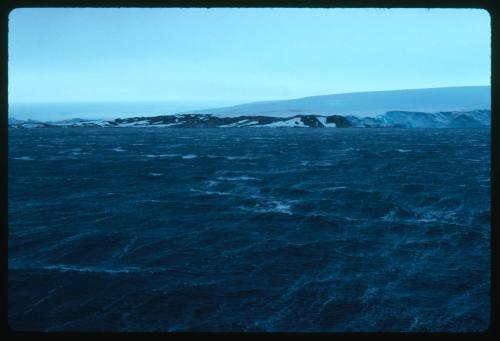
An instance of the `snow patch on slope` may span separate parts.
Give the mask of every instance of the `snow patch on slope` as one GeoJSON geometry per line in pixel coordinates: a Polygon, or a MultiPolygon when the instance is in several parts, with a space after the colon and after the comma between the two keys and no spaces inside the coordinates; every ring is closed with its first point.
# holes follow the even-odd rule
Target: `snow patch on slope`
{"type": "Polygon", "coordinates": [[[322,116],[318,116],[317,119],[324,127],[328,127],[335,128],[337,127],[335,123],[327,123],[327,117],[322,116]]]}
{"type": "Polygon", "coordinates": [[[269,127],[273,128],[284,127],[298,127],[307,128],[308,126],[304,124],[300,117],[296,117],[288,120],[279,121],[267,124],[260,125],[255,127],[269,127]]]}
{"type": "Polygon", "coordinates": [[[249,120],[247,119],[243,120],[240,120],[240,121],[229,124],[218,126],[221,128],[234,127],[238,127],[242,125],[249,120]]]}

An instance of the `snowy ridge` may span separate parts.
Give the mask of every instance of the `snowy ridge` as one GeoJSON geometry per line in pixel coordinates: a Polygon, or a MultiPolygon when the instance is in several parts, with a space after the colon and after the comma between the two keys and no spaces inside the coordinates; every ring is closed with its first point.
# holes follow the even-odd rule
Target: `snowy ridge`
{"type": "Polygon", "coordinates": [[[327,117],[322,117],[311,115],[302,115],[286,118],[261,116],[241,117],[222,117],[214,115],[201,115],[187,114],[185,115],[170,115],[150,117],[139,117],[119,119],[112,121],[75,119],[53,122],[23,121],[12,119],[9,123],[10,127],[17,128],[54,127],[103,127],[126,128],[143,128],[147,127],[158,128],[230,128],[253,127],[281,128],[298,127],[302,128],[313,127],[337,127],[336,121],[341,126],[349,126],[348,121],[344,118],[340,116],[334,115],[327,117]]]}
{"type": "Polygon", "coordinates": [[[149,117],[138,117],[118,119],[111,121],[75,119],[53,122],[43,122],[30,120],[26,121],[21,121],[14,118],[9,118],[9,126],[13,128],[48,128],[52,127],[75,128],[91,127],[110,128],[242,128],[246,127],[259,128],[346,128],[350,127],[367,128],[383,128],[387,127],[408,128],[477,128],[490,126],[491,110],[475,110],[473,111],[455,111],[431,113],[419,112],[392,111],[373,117],[364,117],[332,115],[297,115],[290,117],[252,116],[227,117],[204,114],[184,114],[149,117]]]}

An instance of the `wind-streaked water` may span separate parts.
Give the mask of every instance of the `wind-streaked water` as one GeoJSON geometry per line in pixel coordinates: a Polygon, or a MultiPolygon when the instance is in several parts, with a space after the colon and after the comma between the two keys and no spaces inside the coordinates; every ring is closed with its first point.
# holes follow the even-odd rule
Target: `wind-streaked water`
{"type": "Polygon", "coordinates": [[[166,331],[195,330],[236,331],[478,331],[489,327],[490,245],[490,132],[486,129],[464,130],[444,129],[59,129],[14,129],[9,131],[9,324],[16,330],[95,330],[166,331]]]}

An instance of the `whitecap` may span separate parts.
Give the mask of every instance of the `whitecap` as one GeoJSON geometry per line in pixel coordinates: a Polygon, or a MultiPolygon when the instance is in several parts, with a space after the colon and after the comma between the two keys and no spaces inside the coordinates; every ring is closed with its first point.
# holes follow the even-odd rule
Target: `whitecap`
{"type": "Polygon", "coordinates": [[[125,150],[120,147],[115,147],[117,148],[113,148],[112,150],[118,152],[123,152],[127,151],[125,150]]]}
{"type": "Polygon", "coordinates": [[[87,152],[72,152],[71,154],[75,156],[85,155],[89,155],[91,153],[87,152]]]}
{"type": "Polygon", "coordinates": [[[254,177],[244,176],[239,176],[235,177],[218,177],[217,180],[234,181],[241,181],[254,180],[258,180],[258,181],[262,180],[262,179],[254,177]]]}
{"type": "Polygon", "coordinates": [[[387,214],[384,215],[381,219],[385,221],[394,221],[396,216],[396,212],[394,210],[390,210],[387,214]]]}
{"type": "Polygon", "coordinates": [[[219,182],[211,180],[207,181],[206,182],[208,187],[213,187],[213,186],[218,184],[219,182]]]}
{"type": "Polygon", "coordinates": [[[272,210],[277,212],[289,214],[292,214],[291,209],[291,205],[284,203],[280,201],[272,201],[271,204],[275,206],[272,207],[272,210]]]}
{"type": "Polygon", "coordinates": [[[47,270],[54,270],[64,272],[70,271],[77,272],[106,273],[110,274],[127,273],[134,272],[140,269],[134,267],[126,268],[113,269],[96,267],[82,267],[70,265],[61,264],[59,265],[50,265],[42,267],[47,270]]]}
{"type": "Polygon", "coordinates": [[[231,195],[233,194],[228,192],[212,191],[208,191],[196,189],[190,188],[190,191],[193,192],[198,192],[204,194],[211,195],[215,195],[226,196],[231,195]]]}
{"type": "Polygon", "coordinates": [[[23,156],[21,157],[15,157],[14,159],[18,160],[29,161],[30,161],[34,159],[29,156],[23,156]]]}
{"type": "Polygon", "coordinates": [[[405,149],[397,149],[398,152],[403,153],[411,152],[411,150],[405,149]]]}
{"type": "Polygon", "coordinates": [[[169,153],[171,154],[159,154],[157,155],[153,154],[149,154],[145,155],[146,157],[151,158],[162,158],[166,157],[168,158],[177,157],[181,155],[179,154],[175,154],[169,153]]]}
{"type": "Polygon", "coordinates": [[[255,205],[253,208],[241,206],[239,208],[245,211],[249,211],[259,213],[279,213],[291,215],[293,214],[291,210],[291,204],[283,202],[284,201],[273,200],[275,201],[270,201],[263,205],[262,204],[258,205],[255,205]]]}
{"type": "Polygon", "coordinates": [[[193,159],[198,157],[197,155],[193,154],[186,154],[188,155],[183,155],[182,158],[185,159],[193,159]]]}
{"type": "Polygon", "coordinates": [[[164,174],[162,173],[158,173],[150,172],[149,175],[152,176],[156,177],[161,176],[164,174]]]}

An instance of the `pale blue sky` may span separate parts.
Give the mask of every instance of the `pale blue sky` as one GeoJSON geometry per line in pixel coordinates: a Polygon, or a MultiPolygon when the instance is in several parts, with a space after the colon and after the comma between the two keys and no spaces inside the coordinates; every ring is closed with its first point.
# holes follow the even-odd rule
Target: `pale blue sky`
{"type": "Polygon", "coordinates": [[[485,10],[457,9],[275,9],[16,9],[9,15],[9,102],[177,101],[246,102],[260,100],[283,99],[348,92],[490,84],[490,16],[485,10]]]}

